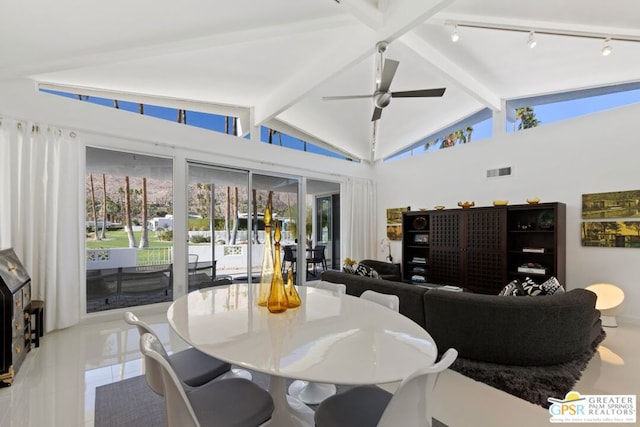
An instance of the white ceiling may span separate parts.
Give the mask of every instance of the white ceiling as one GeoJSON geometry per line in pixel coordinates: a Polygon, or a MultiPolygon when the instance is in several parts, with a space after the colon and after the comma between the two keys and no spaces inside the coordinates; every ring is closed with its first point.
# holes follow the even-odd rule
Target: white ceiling
{"type": "Polygon", "coordinates": [[[321,142],[350,156],[368,161],[387,157],[483,109],[500,110],[505,100],[640,81],[640,42],[613,40],[613,53],[605,58],[599,53],[605,36],[640,40],[640,2],[633,0],[598,1],[578,0],[520,2],[505,0],[341,0],[340,4],[333,0],[183,0],[179,2],[163,0],[113,0],[106,2],[59,0],[52,2],[23,0],[3,3],[0,20],[0,79],[28,77],[43,83],[75,87],[77,91],[116,91],[119,99],[133,100],[159,96],[194,109],[240,116],[246,129],[252,124],[299,130],[309,136],[309,142],[321,142]],[[396,99],[382,112],[376,147],[372,152],[372,99],[322,101],[324,95],[372,94],[375,86],[376,41],[390,41],[385,57],[401,61],[390,90],[395,91],[447,87],[443,98],[396,99]],[[451,42],[452,22],[597,35],[603,39],[537,34],[538,47],[527,49],[525,32],[459,27],[460,41],[451,42]]]}

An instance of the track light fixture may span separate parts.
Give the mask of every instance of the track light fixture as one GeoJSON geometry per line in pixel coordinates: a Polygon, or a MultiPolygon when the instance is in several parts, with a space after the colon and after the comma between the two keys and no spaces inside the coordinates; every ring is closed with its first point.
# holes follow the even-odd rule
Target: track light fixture
{"type": "Polygon", "coordinates": [[[528,47],[532,49],[536,47],[537,43],[536,38],[535,40],[535,35],[534,31],[530,31],[527,43],[528,47]]]}
{"type": "Polygon", "coordinates": [[[613,49],[611,42],[616,41],[640,43],[640,36],[625,34],[606,34],[594,32],[549,29],[541,28],[534,28],[516,25],[508,25],[469,21],[445,21],[444,25],[453,27],[450,39],[454,42],[459,40],[458,31],[458,27],[468,28],[472,28],[522,33],[528,33],[527,46],[532,49],[537,45],[536,34],[567,37],[604,40],[601,49],[602,56],[608,56],[612,53],[613,49]]]}
{"type": "Polygon", "coordinates": [[[460,37],[458,33],[458,26],[456,25],[454,25],[451,35],[451,38],[452,42],[456,42],[458,41],[460,37]]]}
{"type": "Polygon", "coordinates": [[[608,36],[604,41],[603,45],[601,49],[601,52],[603,56],[609,56],[612,52],[611,40],[608,36]]]}

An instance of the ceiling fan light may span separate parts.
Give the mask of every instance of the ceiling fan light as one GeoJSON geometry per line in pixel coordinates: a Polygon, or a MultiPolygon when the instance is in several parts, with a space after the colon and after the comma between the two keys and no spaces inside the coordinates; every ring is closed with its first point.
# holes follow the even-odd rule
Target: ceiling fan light
{"type": "Polygon", "coordinates": [[[611,40],[608,36],[604,41],[603,45],[601,49],[601,52],[603,56],[609,56],[612,52],[611,40]]]}
{"type": "Polygon", "coordinates": [[[455,43],[456,42],[458,41],[460,37],[458,31],[458,27],[456,24],[453,28],[451,35],[451,41],[455,43]]]}
{"type": "Polygon", "coordinates": [[[528,47],[532,49],[536,47],[537,43],[536,38],[535,40],[535,35],[534,31],[530,31],[527,43],[528,47]]]}

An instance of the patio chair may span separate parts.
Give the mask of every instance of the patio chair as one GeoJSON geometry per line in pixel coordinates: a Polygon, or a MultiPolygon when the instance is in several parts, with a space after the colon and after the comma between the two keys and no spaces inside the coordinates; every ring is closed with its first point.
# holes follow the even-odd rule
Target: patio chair
{"type": "Polygon", "coordinates": [[[316,276],[317,272],[316,266],[320,263],[322,270],[327,270],[327,265],[325,255],[325,251],[326,245],[316,245],[311,251],[311,256],[306,259],[307,266],[307,270],[309,269],[309,265],[313,265],[313,275],[316,276]]]}

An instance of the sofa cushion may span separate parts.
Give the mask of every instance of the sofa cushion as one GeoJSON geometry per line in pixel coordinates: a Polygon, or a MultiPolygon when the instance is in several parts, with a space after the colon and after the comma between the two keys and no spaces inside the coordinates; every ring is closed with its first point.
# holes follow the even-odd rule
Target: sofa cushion
{"type": "Polygon", "coordinates": [[[514,279],[503,288],[499,294],[501,296],[520,296],[525,295],[524,291],[520,283],[517,279],[514,279]]]}
{"type": "Polygon", "coordinates": [[[400,265],[389,262],[369,259],[360,260],[360,264],[365,265],[374,269],[382,279],[396,281],[401,282],[401,274],[400,265]]]}
{"type": "Polygon", "coordinates": [[[363,264],[359,263],[355,268],[354,274],[360,275],[361,276],[370,277],[378,279],[380,278],[378,272],[373,268],[363,264]]]}
{"type": "Polygon", "coordinates": [[[525,295],[534,296],[546,295],[546,292],[542,286],[537,284],[533,279],[527,277],[521,284],[522,288],[524,291],[525,295]]]}
{"type": "Polygon", "coordinates": [[[544,290],[544,291],[547,295],[551,295],[557,293],[564,293],[565,291],[564,289],[557,279],[557,278],[552,276],[548,280],[544,282],[540,285],[544,290]]]}

